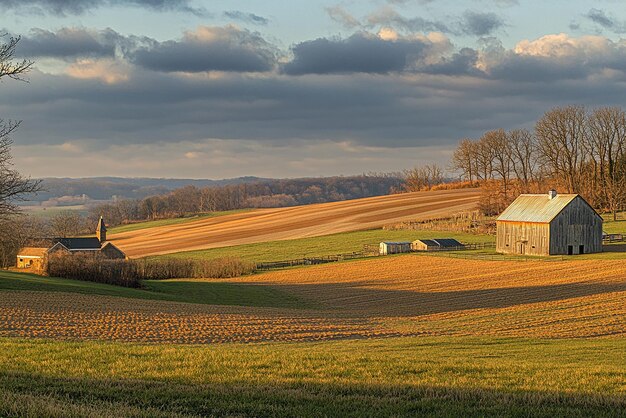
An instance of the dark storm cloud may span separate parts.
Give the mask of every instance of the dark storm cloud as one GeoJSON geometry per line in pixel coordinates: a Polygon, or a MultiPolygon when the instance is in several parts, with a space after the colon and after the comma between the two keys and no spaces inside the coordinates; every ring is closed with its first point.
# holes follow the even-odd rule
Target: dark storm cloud
{"type": "Polygon", "coordinates": [[[195,32],[188,32],[181,41],[167,41],[140,48],[130,54],[129,58],[135,64],[155,71],[172,72],[180,71],[185,72],[225,71],[242,72],[263,72],[271,70],[274,66],[276,58],[274,47],[257,34],[230,26],[222,28],[212,27],[201,27],[195,32]]]}
{"type": "Polygon", "coordinates": [[[246,23],[258,25],[266,25],[270,22],[267,18],[251,13],[239,11],[227,11],[222,14],[229,19],[238,20],[246,23]]]}
{"type": "Polygon", "coordinates": [[[293,60],[282,67],[284,73],[292,75],[310,74],[353,73],[384,73],[404,71],[409,65],[423,56],[428,46],[419,40],[384,40],[378,37],[362,33],[358,33],[346,39],[328,39],[322,38],[301,43],[293,47],[293,60]]]}
{"type": "Polygon", "coordinates": [[[463,32],[469,35],[482,36],[489,35],[503,26],[504,22],[499,16],[494,13],[482,13],[470,11],[466,11],[463,17],[462,23],[460,25],[463,32]]]}
{"type": "Polygon", "coordinates": [[[69,59],[79,57],[114,57],[117,44],[122,37],[114,31],[109,29],[99,32],[78,28],[62,28],[56,32],[35,28],[20,40],[18,52],[21,56],[32,58],[41,57],[50,57],[64,59],[69,59]]]}
{"type": "Polygon", "coordinates": [[[207,13],[202,9],[190,7],[190,0],[0,0],[0,10],[16,10],[21,12],[37,14],[44,14],[48,13],[60,16],[71,15],[80,15],[97,8],[116,6],[129,6],[140,7],[156,11],[178,11],[202,15],[207,13]]]}
{"type": "Polygon", "coordinates": [[[584,16],[598,25],[608,30],[612,31],[616,33],[626,33],[626,22],[620,21],[613,17],[607,14],[602,10],[593,8],[584,16]]]}

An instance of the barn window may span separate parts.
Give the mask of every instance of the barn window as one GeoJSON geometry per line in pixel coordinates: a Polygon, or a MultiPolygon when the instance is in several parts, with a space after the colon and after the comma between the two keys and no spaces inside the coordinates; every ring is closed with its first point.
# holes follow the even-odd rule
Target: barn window
{"type": "Polygon", "coordinates": [[[23,262],[24,261],[21,257],[20,260],[20,262],[23,262]]]}

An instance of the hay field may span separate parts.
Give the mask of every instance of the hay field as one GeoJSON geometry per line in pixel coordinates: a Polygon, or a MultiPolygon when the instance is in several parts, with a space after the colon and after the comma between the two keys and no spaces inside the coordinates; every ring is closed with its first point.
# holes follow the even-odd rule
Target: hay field
{"type": "Polygon", "coordinates": [[[257,210],[178,224],[159,226],[154,228],[110,234],[109,239],[121,248],[131,257],[139,257],[262,242],[293,239],[326,235],[343,232],[376,228],[388,223],[412,219],[424,219],[443,216],[474,208],[481,192],[477,189],[463,189],[457,190],[410,193],[296,207],[257,210]]]}
{"type": "MultiPolygon", "coordinates": [[[[404,336],[448,336],[566,338],[626,336],[626,272],[621,261],[600,261],[596,260],[553,262],[541,261],[511,262],[466,260],[407,255],[271,272],[242,278],[216,281],[277,291],[301,301],[301,306],[294,308],[279,306],[220,306],[56,292],[13,291],[0,293],[0,336],[176,343],[203,343],[285,341],[309,341],[404,336]]],[[[166,282],[170,286],[195,284],[195,290],[204,283],[210,288],[216,280],[175,280],[166,282]]]]}

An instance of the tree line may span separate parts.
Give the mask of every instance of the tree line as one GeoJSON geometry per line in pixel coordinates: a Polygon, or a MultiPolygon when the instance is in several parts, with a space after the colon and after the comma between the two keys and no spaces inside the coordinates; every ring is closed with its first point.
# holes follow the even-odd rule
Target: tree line
{"type": "Polygon", "coordinates": [[[566,106],[555,108],[547,112],[536,122],[534,130],[518,129],[507,131],[499,129],[486,132],[478,139],[465,138],[461,140],[453,155],[451,168],[461,173],[462,178],[470,182],[479,181],[483,187],[482,210],[489,214],[499,214],[519,193],[544,193],[549,187],[564,192],[581,194],[591,205],[600,210],[611,212],[615,218],[617,212],[626,208],[626,113],[620,107],[603,107],[588,109],[582,106],[566,106]]]}
{"type": "Polygon", "coordinates": [[[180,217],[196,214],[250,208],[258,208],[281,207],[338,201],[389,194],[402,189],[404,181],[400,175],[371,173],[358,176],[299,179],[281,179],[250,183],[201,188],[193,186],[186,186],[165,194],[152,196],[141,199],[127,199],[95,206],[90,209],[89,224],[103,215],[109,225],[118,225],[123,223],[180,217]]]}

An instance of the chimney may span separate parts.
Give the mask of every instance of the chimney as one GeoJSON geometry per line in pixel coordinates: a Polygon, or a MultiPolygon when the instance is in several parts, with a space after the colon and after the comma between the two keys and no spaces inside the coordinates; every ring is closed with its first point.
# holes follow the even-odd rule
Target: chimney
{"type": "Polygon", "coordinates": [[[101,216],[98,223],[96,231],[96,235],[100,242],[100,243],[104,243],[106,240],[106,233],[107,231],[105,223],[102,216],[101,216]]]}
{"type": "Polygon", "coordinates": [[[548,196],[550,200],[554,199],[557,195],[557,191],[555,190],[551,190],[548,192],[548,196]]]}

